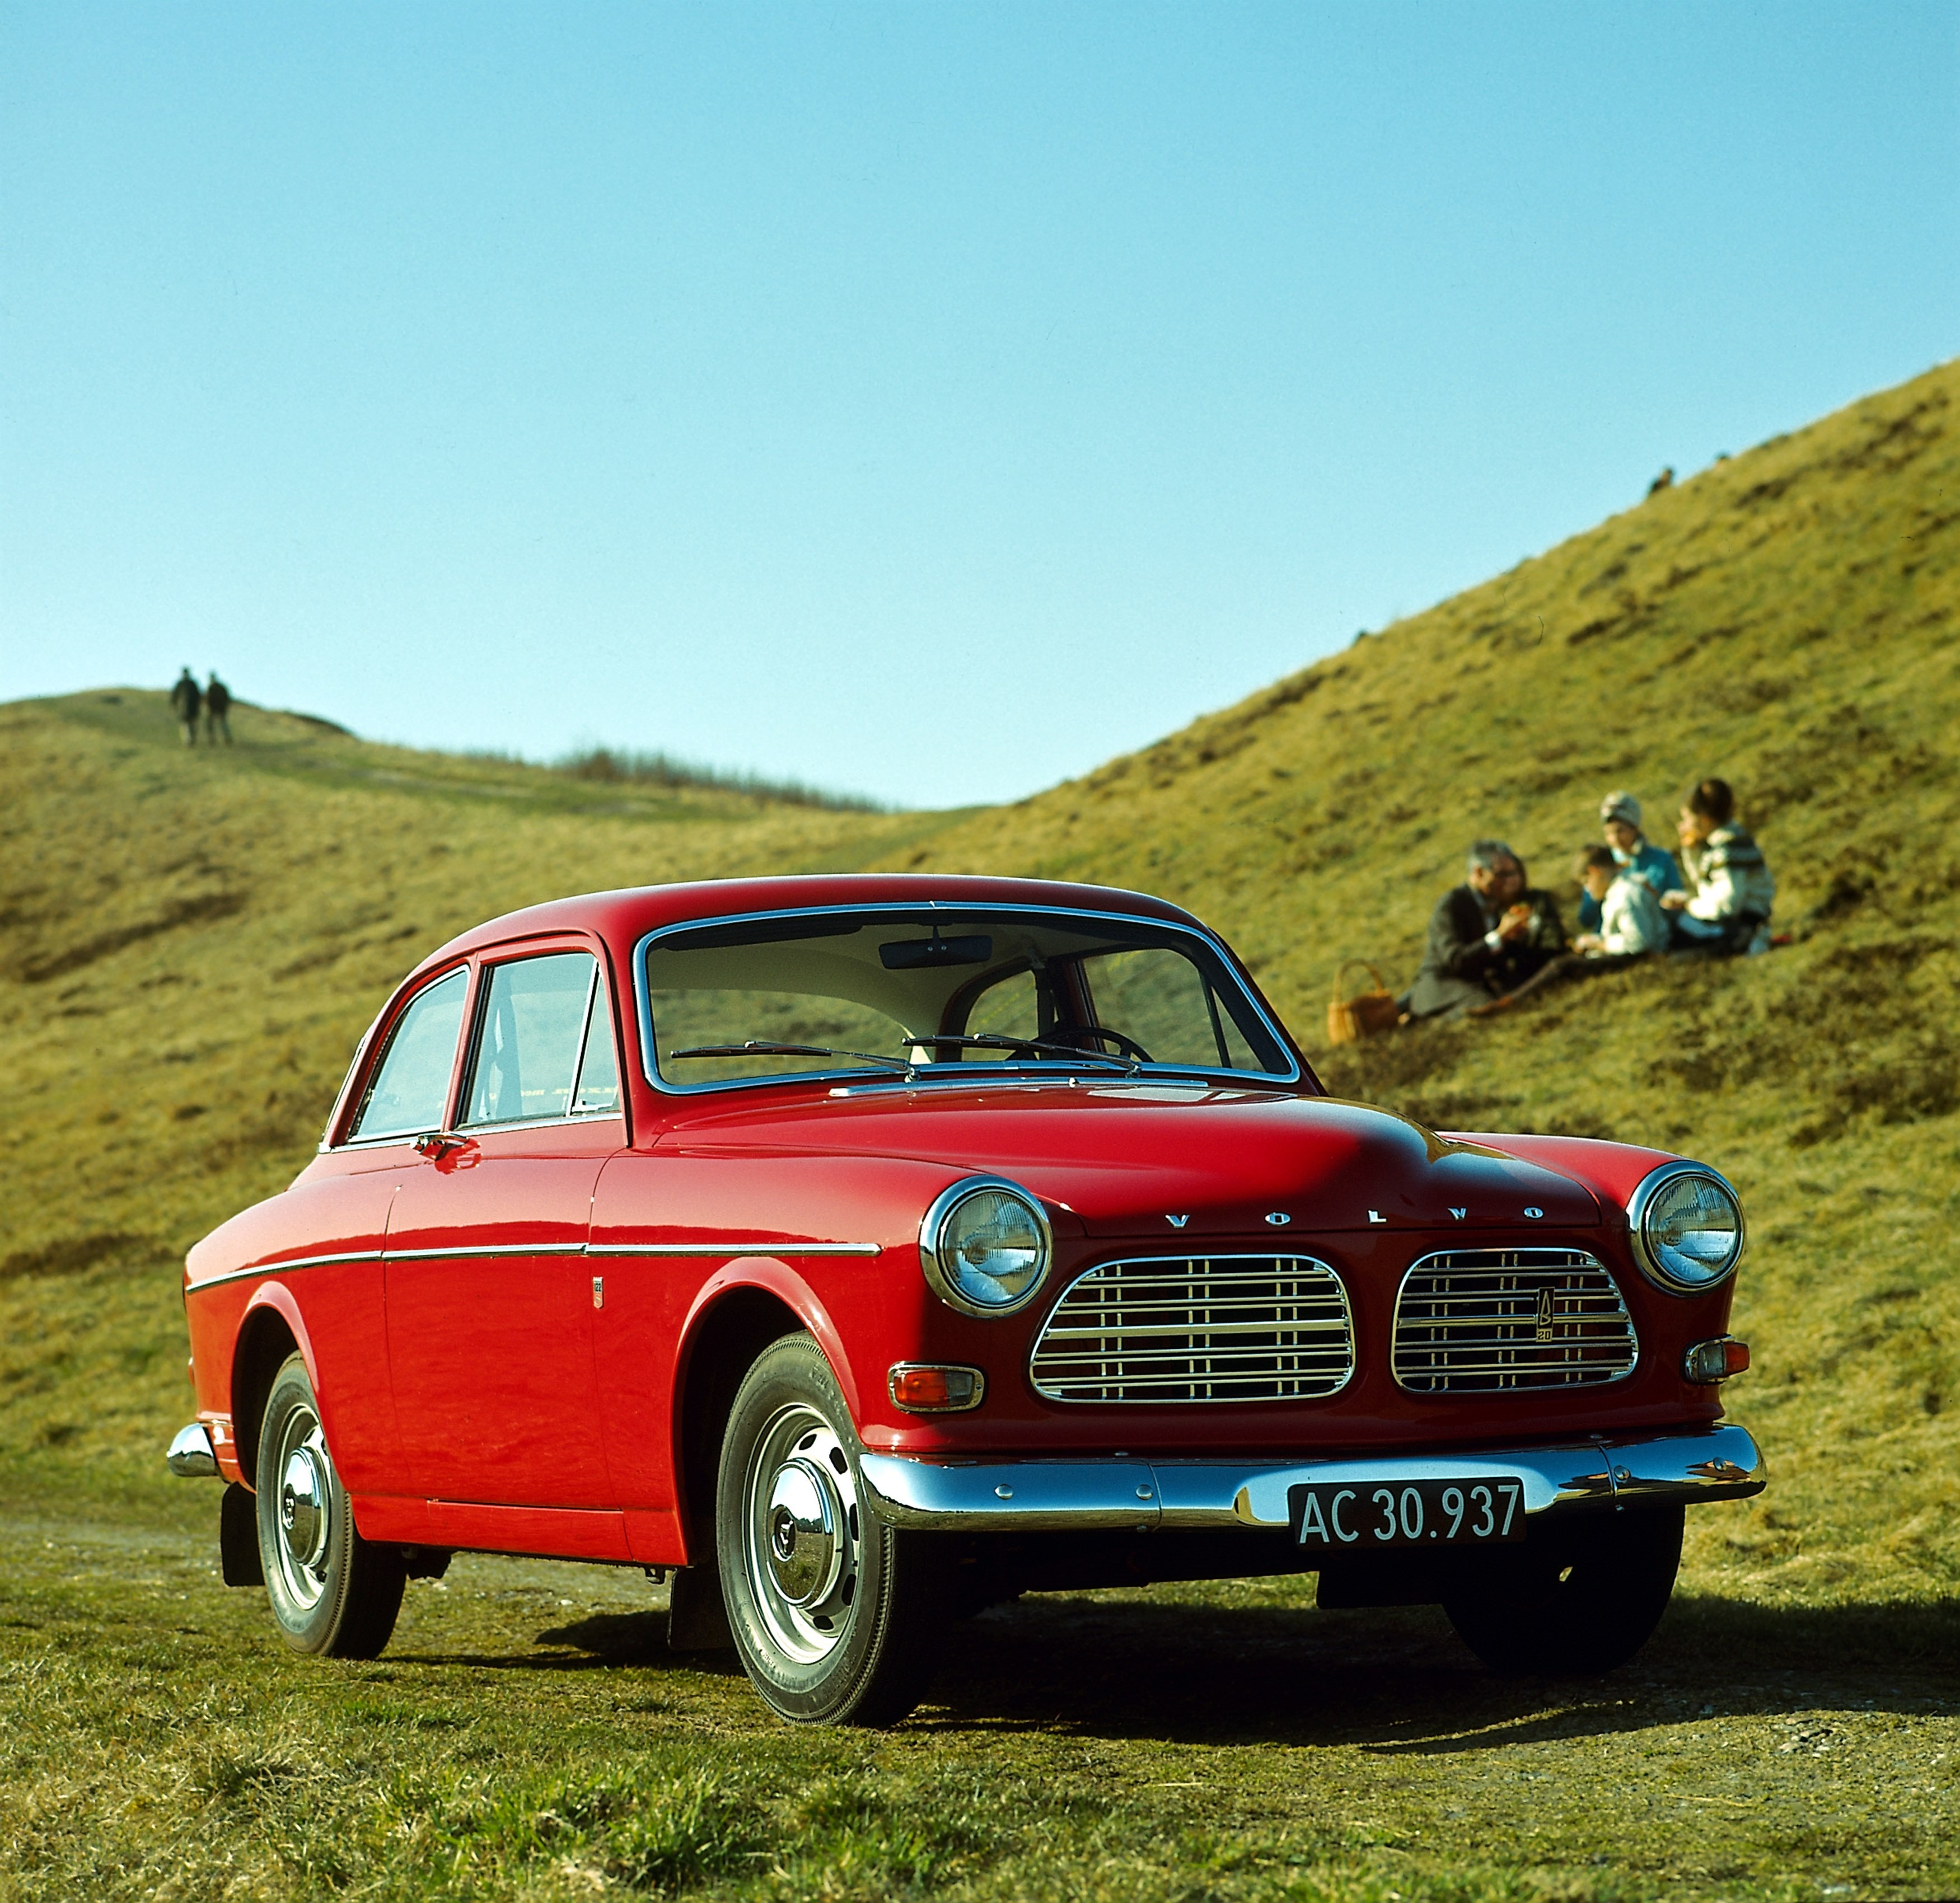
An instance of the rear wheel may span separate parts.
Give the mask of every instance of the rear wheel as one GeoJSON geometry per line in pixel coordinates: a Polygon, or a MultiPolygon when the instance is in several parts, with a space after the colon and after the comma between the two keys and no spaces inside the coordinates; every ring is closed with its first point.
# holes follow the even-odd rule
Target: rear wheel
{"type": "Polygon", "coordinates": [[[259,1551],[271,1609],[288,1644],[302,1653],[369,1659],[380,1654],[392,1633],[402,1596],[406,1570],[399,1548],[371,1545],[359,1535],[326,1444],[317,1401],[303,1358],[296,1353],[282,1366],[272,1384],[262,1421],[256,1466],[256,1524],[259,1551]]]}
{"type": "Polygon", "coordinates": [[[1577,1520],[1564,1528],[1546,1530],[1522,1548],[1489,1553],[1475,1586],[1446,1600],[1444,1609],[1459,1635],[1489,1667],[1509,1676],[1605,1673],[1625,1663],[1646,1643],[1666,1609],[1679,1565],[1685,1510],[1676,1507],[1631,1511],[1577,1520]]]}
{"type": "Polygon", "coordinates": [[[814,1340],[801,1334],[775,1342],[749,1369],[735,1397],[724,1438],[718,1479],[716,1531],[719,1570],[730,1628],[749,1676],[762,1698],[781,1715],[795,1722],[877,1724],[894,1722],[912,1708],[934,1663],[931,1644],[941,1623],[935,1550],[925,1536],[889,1528],[870,1511],[858,1468],[860,1448],[836,1381],[814,1340]]]}

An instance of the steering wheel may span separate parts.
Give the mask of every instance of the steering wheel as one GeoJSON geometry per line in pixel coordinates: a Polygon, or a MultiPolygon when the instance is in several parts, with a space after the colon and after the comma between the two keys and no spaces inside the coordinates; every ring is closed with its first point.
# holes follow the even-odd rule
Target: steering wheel
{"type": "Polygon", "coordinates": [[[1065,1028],[1068,1040],[1105,1040],[1114,1047],[1117,1055],[1144,1063],[1155,1062],[1146,1049],[1134,1038],[1109,1026],[1070,1025],[1065,1028]]]}

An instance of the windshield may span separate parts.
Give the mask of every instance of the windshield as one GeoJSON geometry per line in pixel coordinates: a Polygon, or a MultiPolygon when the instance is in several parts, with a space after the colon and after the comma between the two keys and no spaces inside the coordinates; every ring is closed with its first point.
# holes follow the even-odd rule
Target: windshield
{"type": "Polygon", "coordinates": [[[640,976],[643,1025],[657,1082],[682,1089],[750,1080],[856,1072],[927,1077],[971,1076],[983,1069],[1134,1072],[1148,1066],[1227,1072],[1291,1081],[1299,1074],[1291,1056],[1214,945],[1200,934],[1170,925],[1090,913],[897,907],[764,917],[669,929],[645,942],[640,976]]]}

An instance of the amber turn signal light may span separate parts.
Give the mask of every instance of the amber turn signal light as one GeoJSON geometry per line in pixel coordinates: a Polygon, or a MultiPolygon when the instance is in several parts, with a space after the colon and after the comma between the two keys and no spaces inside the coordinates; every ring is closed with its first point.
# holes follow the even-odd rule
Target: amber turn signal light
{"type": "Polygon", "coordinates": [[[984,1397],[985,1374],[978,1368],[958,1365],[897,1364],[889,1368],[889,1386],[892,1402],[905,1411],[922,1413],[966,1411],[977,1407],[984,1397]]]}
{"type": "Polygon", "coordinates": [[[1726,1336],[1696,1343],[1686,1350],[1683,1363],[1684,1379],[1695,1384],[1713,1384],[1747,1370],[1750,1365],[1750,1352],[1746,1342],[1726,1336]]]}

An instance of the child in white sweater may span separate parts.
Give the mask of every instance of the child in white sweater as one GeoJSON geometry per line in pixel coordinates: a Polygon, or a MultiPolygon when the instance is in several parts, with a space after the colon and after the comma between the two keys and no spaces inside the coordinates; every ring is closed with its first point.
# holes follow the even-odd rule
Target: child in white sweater
{"type": "Polygon", "coordinates": [[[1602,924],[1598,932],[1583,934],[1573,941],[1573,950],[1592,958],[1637,956],[1665,948],[1669,940],[1669,925],[1659,898],[1645,879],[1621,868],[1608,848],[1602,846],[1587,849],[1577,869],[1581,884],[1601,909],[1602,924]]]}
{"type": "Polygon", "coordinates": [[[1585,850],[1573,869],[1587,893],[1602,909],[1601,930],[1575,938],[1571,949],[1552,960],[1508,994],[1468,1009],[1472,1018],[1488,1017],[1510,1009],[1518,1001],[1576,977],[1595,976],[1623,967],[1669,944],[1669,924],[1651,887],[1637,874],[1621,866],[1609,848],[1602,844],[1585,850]]]}

